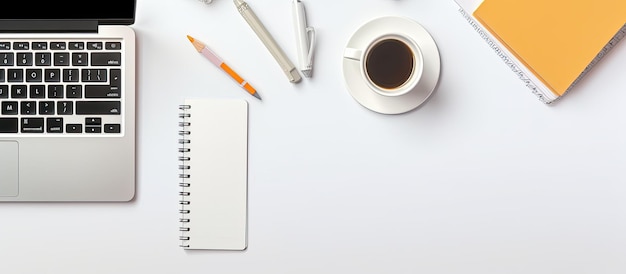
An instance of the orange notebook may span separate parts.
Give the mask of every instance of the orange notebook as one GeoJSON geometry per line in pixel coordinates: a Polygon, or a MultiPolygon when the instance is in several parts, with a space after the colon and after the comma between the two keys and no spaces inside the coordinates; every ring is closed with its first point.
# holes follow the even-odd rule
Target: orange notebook
{"type": "Polygon", "coordinates": [[[614,44],[619,39],[618,35],[626,26],[626,0],[484,0],[473,13],[474,17],[503,45],[547,87],[558,97],[566,93],[614,44]]]}

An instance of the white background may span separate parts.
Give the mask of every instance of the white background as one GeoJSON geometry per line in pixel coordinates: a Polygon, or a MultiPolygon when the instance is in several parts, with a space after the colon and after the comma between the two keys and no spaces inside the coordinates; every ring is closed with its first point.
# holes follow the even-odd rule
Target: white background
{"type": "MultiPolygon", "coordinates": [[[[0,257],[2,273],[424,273],[434,274],[567,273],[626,273],[626,107],[626,43],[619,43],[571,93],[552,106],[542,104],[491,50],[462,17],[454,0],[365,0],[357,1],[305,0],[309,23],[317,29],[318,39],[313,77],[296,84],[289,83],[283,72],[229,0],[216,0],[209,6],[195,0],[138,0],[136,29],[138,48],[138,170],[136,199],[129,203],[4,203],[0,205],[0,257]],[[249,249],[240,252],[186,251],[178,247],[177,107],[185,97],[243,98],[249,101],[249,249]],[[421,23],[432,35],[440,48],[442,67],[440,82],[431,100],[420,109],[401,115],[380,115],[360,106],[348,93],[342,75],[342,51],[353,32],[368,20],[385,15],[407,16],[421,23]],[[204,41],[263,95],[261,102],[242,91],[232,80],[197,53],[187,39],[187,34],[204,41]]],[[[249,0],[249,4],[295,64],[297,56],[290,0],[249,0]]]]}

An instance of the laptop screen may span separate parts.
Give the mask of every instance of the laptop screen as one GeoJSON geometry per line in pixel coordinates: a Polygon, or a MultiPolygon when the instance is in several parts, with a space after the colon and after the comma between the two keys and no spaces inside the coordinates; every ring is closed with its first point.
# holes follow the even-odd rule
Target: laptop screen
{"type": "Polygon", "coordinates": [[[54,20],[58,19],[67,20],[79,19],[80,20],[90,20],[95,19],[102,23],[115,24],[130,24],[134,23],[136,0],[109,0],[97,1],[75,0],[31,0],[27,1],[11,1],[11,9],[0,14],[0,20],[22,20],[31,19],[54,20]]]}

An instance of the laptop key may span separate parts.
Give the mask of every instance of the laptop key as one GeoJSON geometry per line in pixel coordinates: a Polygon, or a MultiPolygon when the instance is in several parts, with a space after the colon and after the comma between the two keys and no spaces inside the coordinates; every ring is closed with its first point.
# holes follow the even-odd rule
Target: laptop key
{"type": "Polygon", "coordinates": [[[79,70],[77,69],[64,69],[63,72],[63,82],[79,82],[79,70]]]}
{"type": "Polygon", "coordinates": [[[117,87],[115,91],[113,86],[107,85],[85,85],[85,98],[121,98],[121,96],[118,88],[117,87]]]}
{"type": "Polygon", "coordinates": [[[111,69],[110,72],[110,82],[111,90],[114,91],[119,91],[121,88],[121,70],[119,69],[111,69]]]}
{"type": "Polygon", "coordinates": [[[13,66],[14,64],[14,53],[10,52],[8,53],[0,53],[0,66],[13,66]]]}
{"type": "Polygon", "coordinates": [[[81,78],[83,82],[106,82],[108,81],[107,74],[107,70],[105,69],[82,69],[81,72],[81,78]]]}
{"type": "Polygon", "coordinates": [[[120,66],[121,64],[121,53],[119,52],[99,52],[97,53],[92,53],[91,58],[91,65],[94,66],[120,66]]]}
{"type": "Polygon", "coordinates": [[[90,50],[102,50],[103,48],[103,43],[101,42],[91,42],[87,43],[87,48],[90,50]]]}
{"type": "Polygon", "coordinates": [[[72,115],[73,113],[73,102],[71,101],[58,101],[57,104],[57,114],[60,115],[72,115]]]}
{"type": "Polygon", "coordinates": [[[3,115],[17,115],[18,113],[18,102],[16,101],[3,101],[1,104],[1,108],[2,108],[0,113],[3,115]]]}
{"type": "Polygon", "coordinates": [[[101,127],[85,127],[85,133],[101,133],[102,130],[101,127]]]}
{"type": "Polygon", "coordinates": [[[41,69],[26,69],[26,82],[42,82],[42,73],[43,73],[41,69]]]}
{"type": "Polygon", "coordinates": [[[35,101],[21,101],[20,104],[20,113],[23,115],[33,115],[37,114],[36,103],[35,101]]]}
{"type": "Polygon", "coordinates": [[[32,49],[37,50],[47,50],[48,46],[47,42],[32,42],[32,49]]]}
{"type": "Polygon", "coordinates": [[[13,44],[13,48],[16,50],[28,50],[30,47],[28,42],[14,42],[13,44]]]}
{"type": "Polygon", "coordinates": [[[59,53],[54,53],[54,65],[57,66],[69,66],[70,61],[70,57],[69,53],[65,52],[61,52],[59,53]]]}
{"type": "Polygon", "coordinates": [[[121,101],[76,101],[75,109],[75,113],[79,115],[120,115],[121,111],[121,101]]]}
{"type": "Polygon", "coordinates": [[[11,98],[20,98],[22,99],[27,98],[27,86],[25,85],[12,85],[11,88],[11,98]]]}
{"type": "Polygon", "coordinates": [[[63,133],[63,118],[48,118],[46,119],[47,131],[49,133],[63,133]]]}
{"type": "Polygon", "coordinates": [[[68,85],[67,88],[67,98],[71,98],[73,99],[78,98],[82,98],[82,85],[68,85]]]}
{"type": "Polygon", "coordinates": [[[89,117],[85,118],[85,125],[88,126],[100,126],[102,123],[102,119],[97,117],[89,117]]]}
{"type": "Polygon", "coordinates": [[[30,88],[29,92],[30,98],[36,98],[38,99],[45,98],[45,86],[43,85],[31,85],[30,88]]]}
{"type": "Polygon", "coordinates": [[[83,50],[85,46],[84,47],[84,42],[70,42],[69,45],[69,49],[72,50],[83,50]]]}
{"type": "Polygon", "coordinates": [[[32,53],[28,52],[29,53],[17,53],[17,65],[20,66],[32,66],[33,62],[33,57],[32,53]]]}
{"type": "Polygon", "coordinates": [[[44,74],[45,83],[46,82],[60,82],[61,78],[61,70],[59,69],[45,69],[44,74]]]}
{"type": "Polygon", "coordinates": [[[8,69],[7,72],[7,81],[10,82],[23,82],[24,76],[23,77],[24,71],[21,69],[8,69]]]}
{"type": "Polygon", "coordinates": [[[0,118],[0,133],[18,133],[18,118],[0,118]]]}
{"type": "Polygon", "coordinates": [[[24,133],[43,133],[44,131],[44,118],[21,118],[21,132],[24,133]]]}
{"type": "Polygon", "coordinates": [[[66,43],[64,42],[50,42],[50,49],[53,50],[65,50],[66,48],[66,43]]]}
{"type": "Polygon", "coordinates": [[[110,50],[120,50],[121,48],[121,42],[106,42],[105,45],[105,49],[110,50]]]}
{"type": "Polygon", "coordinates": [[[66,132],[69,133],[82,133],[82,125],[80,124],[67,124],[66,127],[66,132]]]}
{"type": "Polygon", "coordinates": [[[105,124],[104,127],[104,132],[107,133],[119,133],[121,132],[121,128],[120,124],[105,124]]]}
{"type": "Polygon", "coordinates": [[[52,56],[51,58],[51,53],[43,52],[45,53],[35,53],[35,65],[38,66],[51,66],[51,62],[52,56]]]}
{"type": "Polygon", "coordinates": [[[55,114],[55,105],[53,101],[39,101],[39,114],[44,115],[51,115],[55,114]]]}
{"type": "Polygon", "coordinates": [[[87,66],[88,58],[88,53],[73,53],[72,56],[72,65],[77,66],[87,66]]]}
{"type": "Polygon", "coordinates": [[[48,98],[63,98],[64,96],[64,89],[63,85],[48,85],[48,98]]]}

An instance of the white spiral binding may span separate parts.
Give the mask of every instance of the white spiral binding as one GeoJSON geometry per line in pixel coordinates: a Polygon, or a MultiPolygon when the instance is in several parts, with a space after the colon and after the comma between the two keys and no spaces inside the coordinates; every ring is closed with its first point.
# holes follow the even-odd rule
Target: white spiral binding
{"type": "Polygon", "coordinates": [[[185,180],[191,178],[190,171],[191,168],[189,164],[190,158],[188,154],[191,150],[188,146],[191,142],[189,138],[190,133],[189,128],[191,125],[188,119],[191,115],[187,111],[192,107],[188,105],[180,105],[179,108],[182,112],[178,115],[182,122],[178,122],[181,129],[179,132],[180,138],[178,142],[180,146],[178,150],[179,154],[179,158],[178,159],[180,163],[179,168],[180,172],[179,177],[181,181],[179,184],[180,190],[179,194],[180,198],[179,203],[179,212],[181,216],[179,220],[181,236],[178,237],[181,242],[180,247],[186,248],[190,246],[187,243],[191,238],[185,234],[190,231],[188,224],[191,220],[187,217],[190,212],[188,207],[191,203],[189,199],[190,193],[189,191],[190,183],[185,180]]]}

